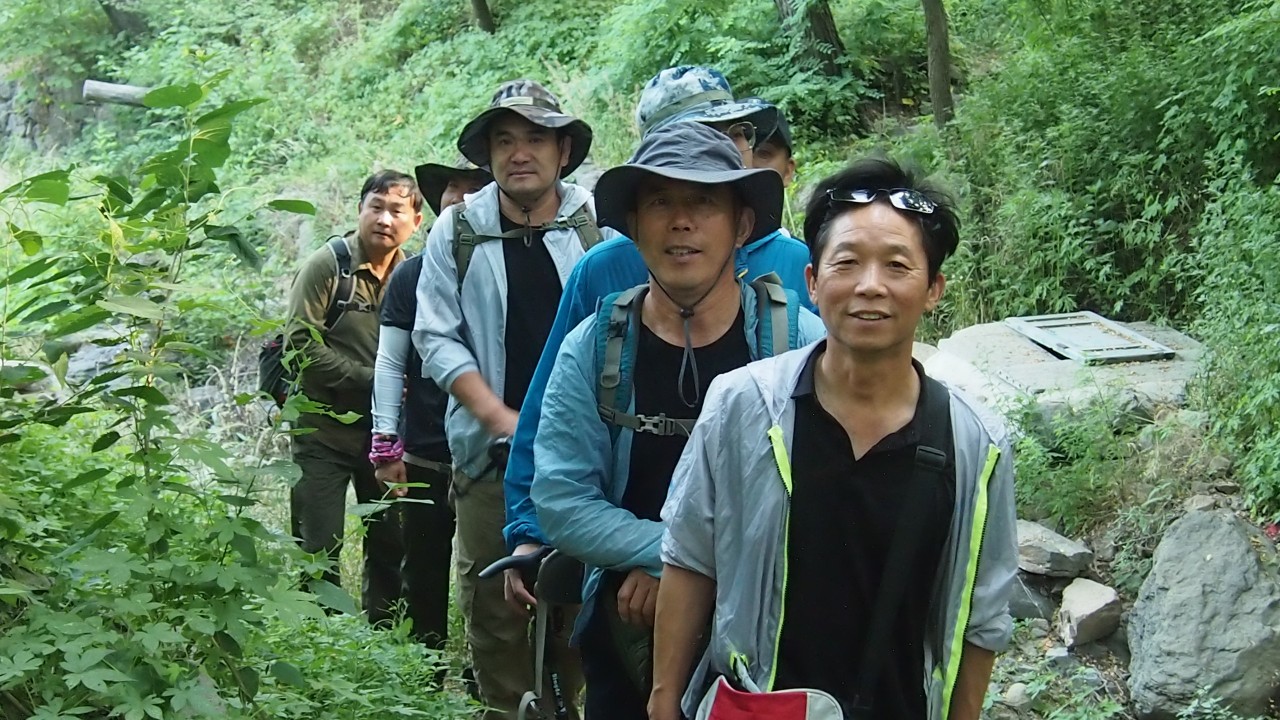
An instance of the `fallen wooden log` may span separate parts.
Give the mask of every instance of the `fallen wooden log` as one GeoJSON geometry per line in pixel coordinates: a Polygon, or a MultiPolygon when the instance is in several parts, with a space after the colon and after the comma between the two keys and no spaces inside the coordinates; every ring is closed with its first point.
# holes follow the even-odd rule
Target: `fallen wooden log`
{"type": "Polygon", "coordinates": [[[143,98],[153,88],[105,82],[87,79],[84,83],[83,90],[83,98],[87,101],[138,106],[144,106],[143,98]]]}

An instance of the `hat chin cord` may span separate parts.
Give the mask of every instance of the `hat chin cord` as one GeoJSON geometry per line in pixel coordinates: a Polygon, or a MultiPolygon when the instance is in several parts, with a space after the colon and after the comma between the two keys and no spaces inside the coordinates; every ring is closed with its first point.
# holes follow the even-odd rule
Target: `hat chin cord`
{"type": "Polygon", "coordinates": [[[524,244],[526,248],[531,247],[533,239],[533,229],[528,205],[516,199],[507,192],[499,184],[498,191],[519,206],[525,217],[524,227],[525,231],[524,240],[524,244]]]}
{"type": "Polygon", "coordinates": [[[735,256],[736,247],[727,256],[709,287],[695,302],[687,306],[676,300],[654,274],[650,273],[653,282],[678,309],[682,322],[684,341],[684,347],[678,379],[678,395],[687,408],[695,408],[701,401],[700,381],[696,359],[692,345],[691,330],[691,320],[695,314],[695,310],[711,293],[735,256]],[[686,395],[686,371],[691,372],[693,379],[693,399],[691,402],[686,395]]]}

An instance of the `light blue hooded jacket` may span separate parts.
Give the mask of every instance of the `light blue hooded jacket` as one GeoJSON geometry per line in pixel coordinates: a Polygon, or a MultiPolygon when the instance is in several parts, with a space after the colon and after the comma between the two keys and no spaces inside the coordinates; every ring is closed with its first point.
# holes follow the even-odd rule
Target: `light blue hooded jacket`
{"type": "MultiPolygon", "coordinates": [[[[682,706],[690,717],[717,674],[730,676],[730,658],[735,655],[745,662],[752,681],[769,690],[774,682],[788,573],[787,552],[795,403],[791,396],[812,346],[725,373],[712,382],[701,415],[677,467],[662,515],[666,528],[661,551],[661,561],[717,580],[710,646],[697,666],[682,706]]],[[[921,667],[929,720],[946,720],[965,642],[994,652],[1005,649],[1013,632],[1008,603],[1017,569],[1013,458],[1006,427],[986,409],[949,387],[955,453],[956,495],[949,537],[940,557],[921,667]]]]}
{"type": "MultiPolygon", "coordinates": [[[[425,244],[423,267],[417,288],[418,308],[412,339],[423,360],[423,376],[429,376],[443,389],[450,392],[453,382],[464,372],[478,371],[498,397],[504,396],[506,359],[505,336],[508,288],[502,242],[494,240],[477,244],[460,292],[454,252],[454,216],[459,206],[447,208],[431,229],[425,244]]],[[[480,475],[488,464],[488,448],[493,439],[471,412],[451,397],[446,413],[445,430],[455,467],[473,478],[480,475]]],[[[465,199],[466,214],[476,234],[501,234],[498,186],[493,182],[465,199]]],[[[584,251],[578,235],[572,229],[548,230],[543,239],[563,284],[584,251]]],[[[569,217],[582,206],[591,204],[591,193],[577,185],[558,183],[561,205],[557,217],[569,217]]],[[[600,228],[603,240],[618,236],[615,230],[600,228]]]]}
{"type": "MultiPolygon", "coordinates": [[[[596,334],[596,319],[594,314],[569,333],[561,347],[545,393],[534,449],[537,460],[531,494],[539,523],[551,545],[588,565],[583,588],[583,609],[578,619],[574,637],[587,625],[604,570],[627,571],[638,567],[659,577],[663,563],[659,553],[663,523],[641,519],[621,507],[630,468],[632,431],[621,429],[615,445],[610,432],[618,429],[599,418],[597,392],[599,343],[596,334]]],[[[759,358],[768,351],[760,347],[755,289],[749,284],[741,283],[746,343],[752,358],[759,358]]],[[[817,316],[799,307],[795,337],[797,347],[824,337],[825,328],[817,316]]],[[[629,374],[632,359],[624,353],[622,373],[629,374]]],[[[799,302],[794,292],[787,290],[788,304],[799,302]]],[[[635,413],[634,393],[628,405],[628,413],[635,413]]]]}

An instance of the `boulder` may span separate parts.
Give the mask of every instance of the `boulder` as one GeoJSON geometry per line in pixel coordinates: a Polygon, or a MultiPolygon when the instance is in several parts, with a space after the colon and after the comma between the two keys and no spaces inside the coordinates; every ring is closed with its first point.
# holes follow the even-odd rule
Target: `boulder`
{"type": "Polygon", "coordinates": [[[1009,604],[1011,616],[1015,619],[1040,619],[1047,620],[1052,618],[1055,609],[1054,602],[1034,584],[1028,582],[1023,573],[1019,572],[1015,577],[1015,581],[1009,604]]]}
{"type": "Polygon", "coordinates": [[[1030,709],[1033,702],[1028,685],[1024,683],[1019,682],[1011,685],[1003,694],[1001,701],[1004,705],[1017,711],[1024,711],[1030,709]]]}
{"type": "Polygon", "coordinates": [[[1210,510],[1216,506],[1217,502],[1214,496],[1203,494],[1193,496],[1184,501],[1184,512],[1192,512],[1210,510]]]}
{"type": "Polygon", "coordinates": [[[1131,653],[1129,685],[1137,716],[1142,720],[1172,720],[1193,701],[1201,687],[1222,700],[1236,713],[1249,717],[1263,714],[1280,687],[1280,579],[1276,572],[1278,560],[1274,545],[1261,531],[1224,509],[1188,513],[1169,528],[1155,552],[1152,569],[1144,582],[1129,620],[1128,634],[1131,653]]]}
{"type": "Polygon", "coordinates": [[[1056,577],[1077,577],[1087,570],[1093,558],[1091,551],[1083,544],[1065,537],[1037,523],[1018,519],[1017,528],[1019,551],[1019,567],[1024,571],[1035,574],[1056,577]]]}
{"type": "Polygon", "coordinates": [[[1059,630],[1063,640],[1070,648],[1107,637],[1118,628],[1123,610],[1118,594],[1114,589],[1085,578],[1077,578],[1063,591],[1062,604],[1058,612],[1059,630]]]}

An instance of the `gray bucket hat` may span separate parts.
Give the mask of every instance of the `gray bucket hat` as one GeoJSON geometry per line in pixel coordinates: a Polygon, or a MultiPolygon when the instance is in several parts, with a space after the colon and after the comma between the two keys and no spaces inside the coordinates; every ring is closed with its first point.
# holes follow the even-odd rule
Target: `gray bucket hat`
{"type": "Polygon", "coordinates": [[[646,174],[703,184],[732,184],[737,188],[739,195],[755,212],[755,225],[748,242],[765,237],[780,228],[783,200],[782,178],[772,169],[744,169],[740,151],[727,136],[702,124],[691,122],[676,122],[659,127],[645,136],[635,154],[626,164],[612,168],[601,176],[595,188],[595,202],[599,224],[628,234],[627,215],[634,207],[637,187],[646,174]]]}
{"type": "Polygon", "coordinates": [[[464,157],[460,157],[452,166],[438,163],[421,164],[415,167],[415,176],[419,189],[427,203],[437,217],[441,214],[440,199],[452,178],[463,176],[474,178],[486,185],[493,180],[491,173],[485,168],[478,167],[464,157]]]}
{"type": "Polygon", "coordinates": [[[681,121],[708,123],[749,120],[757,127],[757,139],[763,139],[773,133],[778,113],[776,107],[758,98],[735,100],[729,82],[722,73],[710,67],[683,65],[662,70],[647,82],[642,90],[636,111],[636,121],[643,135],[671,123],[681,121]]]}
{"type": "Polygon", "coordinates": [[[593,134],[589,125],[583,121],[562,112],[558,98],[539,83],[525,78],[502,83],[493,96],[490,107],[467,124],[460,134],[457,145],[464,156],[478,166],[489,167],[488,128],[495,119],[505,113],[514,113],[541,127],[565,131],[573,141],[568,164],[560,171],[560,178],[566,177],[581,164],[589,152],[593,134]]]}

